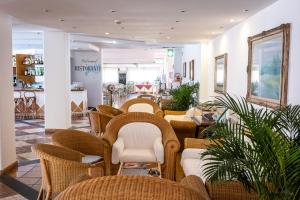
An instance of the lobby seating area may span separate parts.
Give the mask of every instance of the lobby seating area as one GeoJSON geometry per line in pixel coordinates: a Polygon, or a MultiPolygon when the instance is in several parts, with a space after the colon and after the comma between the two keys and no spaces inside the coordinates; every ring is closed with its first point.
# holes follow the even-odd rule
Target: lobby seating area
{"type": "Polygon", "coordinates": [[[0,200],[300,200],[300,103],[299,86],[300,62],[299,58],[300,30],[299,0],[184,0],[161,1],[155,0],[72,1],[68,0],[53,1],[19,0],[0,0],[0,7],[0,177],[0,200]]]}

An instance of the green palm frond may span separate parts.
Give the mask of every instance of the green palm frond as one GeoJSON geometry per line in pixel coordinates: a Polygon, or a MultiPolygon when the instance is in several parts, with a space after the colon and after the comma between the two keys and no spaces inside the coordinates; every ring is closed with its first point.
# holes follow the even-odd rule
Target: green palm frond
{"type": "Polygon", "coordinates": [[[235,98],[228,95],[216,99],[221,102],[225,108],[232,111],[238,115],[240,119],[238,123],[234,124],[229,123],[225,124],[218,123],[210,129],[214,132],[215,144],[211,145],[203,155],[202,159],[210,160],[205,166],[204,172],[210,181],[215,181],[238,180],[248,189],[252,189],[257,192],[261,199],[299,199],[300,195],[300,158],[299,137],[300,129],[299,125],[300,117],[300,106],[290,106],[283,108],[273,110],[269,110],[265,108],[257,108],[250,104],[243,98],[235,98]]]}

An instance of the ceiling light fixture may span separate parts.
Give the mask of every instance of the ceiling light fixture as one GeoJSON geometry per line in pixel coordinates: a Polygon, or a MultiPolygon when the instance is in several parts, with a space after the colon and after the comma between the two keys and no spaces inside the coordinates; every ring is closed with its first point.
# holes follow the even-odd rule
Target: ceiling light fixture
{"type": "Polygon", "coordinates": [[[105,35],[110,35],[110,33],[109,32],[105,32],[105,35]]]}
{"type": "Polygon", "coordinates": [[[183,13],[187,12],[187,10],[182,10],[179,12],[183,13]]]}
{"type": "Polygon", "coordinates": [[[244,9],[243,12],[248,12],[249,10],[248,9],[244,9]]]}
{"type": "Polygon", "coordinates": [[[120,20],[114,20],[114,24],[115,23],[119,25],[122,23],[120,20]]]}
{"type": "Polygon", "coordinates": [[[60,23],[61,22],[62,22],[66,21],[62,18],[59,18],[60,23]]]}
{"type": "Polygon", "coordinates": [[[126,28],[125,27],[121,27],[122,30],[126,28]]]}
{"type": "Polygon", "coordinates": [[[48,13],[49,11],[50,10],[43,8],[45,9],[42,9],[43,12],[48,13]]]}
{"type": "Polygon", "coordinates": [[[169,29],[173,30],[176,28],[172,27],[169,29]]]}
{"type": "Polygon", "coordinates": [[[224,26],[221,26],[218,28],[223,29],[224,29],[224,26]]]}
{"type": "Polygon", "coordinates": [[[111,14],[112,13],[118,12],[115,10],[111,10],[111,14]]]}
{"type": "Polygon", "coordinates": [[[181,21],[179,20],[174,21],[177,23],[178,23],[181,21]]]}
{"type": "Polygon", "coordinates": [[[77,27],[76,26],[72,26],[72,29],[76,29],[77,27]]]}

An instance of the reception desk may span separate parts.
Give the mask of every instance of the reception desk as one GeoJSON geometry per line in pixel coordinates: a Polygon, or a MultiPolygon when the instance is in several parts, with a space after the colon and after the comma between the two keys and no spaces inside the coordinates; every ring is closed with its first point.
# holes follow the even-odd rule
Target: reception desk
{"type": "MultiPolygon", "coordinates": [[[[16,118],[44,118],[45,103],[44,96],[44,90],[42,89],[20,89],[16,88],[14,91],[15,108],[15,112],[16,118]]],[[[72,114],[72,116],[83,116],[87,113],[88,109],[87,102],[87,90],[74,90],[70,91],[70,103],[72,114]]]]}

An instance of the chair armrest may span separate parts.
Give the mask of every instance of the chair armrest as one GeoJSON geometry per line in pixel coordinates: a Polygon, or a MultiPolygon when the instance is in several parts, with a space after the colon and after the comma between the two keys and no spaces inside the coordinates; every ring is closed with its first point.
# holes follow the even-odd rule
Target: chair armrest
{"type": "Polygon", "coordinates": [[[164,117],[164,112],[160,109],[156,109],[155,111],[154,109],[154,114],[157,116],[164,117]]]}
{"type": "Polygon", "coordinates": [[[161,138],[157,138],[154,143],[153,146],[154,152],[157,159],[157,161],[161,162],[159,163],[162,164],[164,163],[164,147],[163,147],[161,138]]]}
{"type": "Polygon", "coordinates": [[[187,132],[189,133],[191,132],[194,134],[195,134],[196,126],[194,122],[192,121],[183,121],[171,120],[170,123],[175,132],[178,132],[175,130],[187,132]]]}
{"type": "Polygon", "coordinates": [[[186,111],[178,111],[164,110],[164,114],[167,115],[185,115],[186,113],[186,111]]]}
{"type": "Polygon", "coordinates": [[[187,148],[195,148],[206,149],[208,145],[215,144],[215,142],[211,140],[205,139],[201,139],[189,138],[185,138],[184,142],[184,146],[185,150],[187,148]]]}
{"type": "Polygon", "coordinates": [[[206,182],[206,187],[210,197],[212,198],[210,199],[218,199],[218,197],[222,197],[224,199],[238,200],[242,199],[257,200],[259,199],[257,193],[256,193],[253,191],[249,192],[243,187],[242,183],[241,183],[237,181],[228,181],[224,182],[206,182]]]}
{"type": "Polygon", "coordinates": [[[118,138],[114,144],[113,143],[112,150],[112,163],[114,164],[118,164],[120,161],[120,155],[124,150],[124,142],[122,138],[118,138]]]}
{"type": "Polygon", "coordinates": [[[186,177],[181,180],[180,184],[193,190],[201,194],[202,199],[206,200],[210,200],[210,198],[205,186],[205,185],[201,179],[199,177],[192,175],[186,177]]]}

